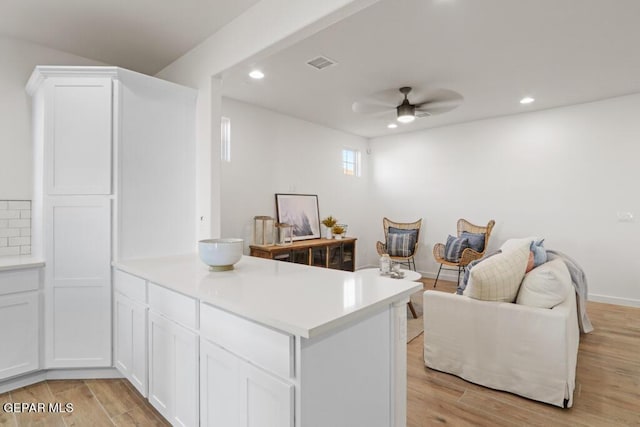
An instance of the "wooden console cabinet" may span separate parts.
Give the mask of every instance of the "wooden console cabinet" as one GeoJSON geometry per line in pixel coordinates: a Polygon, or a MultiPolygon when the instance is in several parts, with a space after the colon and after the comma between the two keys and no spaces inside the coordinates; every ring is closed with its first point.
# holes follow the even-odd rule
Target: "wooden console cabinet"
{"type": "Polygon", "coordinates": [[[342,239],[315,239],[296,241],[289,245],[272,245],[268,246],[250,245],[250,251],[251,256],[290,262],[335,269],[350,271],[355,271],[356,241],[358,239],[351,237],[346,237],[342,239]]]}

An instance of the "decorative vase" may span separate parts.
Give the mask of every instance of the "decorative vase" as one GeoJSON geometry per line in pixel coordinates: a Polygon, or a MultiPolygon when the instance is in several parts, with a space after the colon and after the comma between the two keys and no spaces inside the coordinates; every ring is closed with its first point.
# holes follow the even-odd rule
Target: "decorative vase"
{"type": "Polygon", "coordinates": [[[331,239],[333,238],[332,227],[326,227],[326,237],[327,239],[331,239]]]}

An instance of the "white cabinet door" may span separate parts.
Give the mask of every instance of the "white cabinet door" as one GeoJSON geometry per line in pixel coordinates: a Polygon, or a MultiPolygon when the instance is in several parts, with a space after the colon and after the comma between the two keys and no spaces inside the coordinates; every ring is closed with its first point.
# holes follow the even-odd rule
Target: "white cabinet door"
{"type": "Polygon", "coordinates": [[[39,335],[39,291],[26,293],[0,296],[0,325],[2,325],[2,350],[0,350],[0,380],[38,369],[39,365],[38,349],[39,335]]]}
{"type": "Polygon", "coordinates": [[[243,407],[241,423],[241,427],[294,427],[294,386],[252,365],[245,362],[243,372],[241,390],[243,407]]]}
{"type": "Polygon", "coordinates": [[[252,365],[244,360],[214,344],[202,339],[201,342],[200,371],[201,426],[253,427],[294,427],[294,386],[278,377],[252,365]]]}
{"type": "Polygon", "coordinates": [[[242,362],[239,358],[206,340],[201,339],[200,346],[200,402],[201,408],[200,413],[202,426],[224,426],[235,427],[240,425],[242,406],[241,390],[242,362]]]}
{"type": "Polygon", "coordinates": [[[111,249],[111,215],[110,200],[102,196],[87,196],[65,197],[59,196],[46,199],[45,248],[47,263],[45,267],[45,364],[47,368],[111,367],[111,271],[110,267],[111,249]]]}
{"type": "Polygon", "coordinates": [[[52,78],[47,80],[45,92],[45,179],[47,183],[46,190],[48,194],[76,194],[80,195],[111,194],[112,130],[112,82],[110,78],[52,78]]]}
{"type": "Polygon", "coordinates": [[[165,318],[150,310],[148,314],[149,322],[149,401],[165,418],[174,425],[185,426],[195,426],[199,425],[198,400],[199,379],[198,374],[199,370],[198,363],[199,355],[198,336],[193,332],[165,318]]]}
{"type": "Polygon", "coordinates": [[[147,310],[146,306],[131,300],[116,291],[114,301],[114,348],[115,366],[136,388],[143,396],[147,397],[148,374],[147,363],[147,310]]]}

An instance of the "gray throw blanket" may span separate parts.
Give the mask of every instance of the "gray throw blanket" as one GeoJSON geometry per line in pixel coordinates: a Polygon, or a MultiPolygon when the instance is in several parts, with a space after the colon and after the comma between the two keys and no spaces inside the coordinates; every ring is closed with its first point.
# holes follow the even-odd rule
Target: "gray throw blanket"
{"type": "Polygon", "coordinates": [[[549,261],[556,258],[561,258],[565,263],[570,273],[571,279],[577,295],[577,307],[579,324],[581,332],[586,333],[592,332],[594,329],[588,317],[586,310],[586,305],[588,294],[587,280],[583,270],[574,260],[565,254],[554,250],[546,250],[549,261]]]}

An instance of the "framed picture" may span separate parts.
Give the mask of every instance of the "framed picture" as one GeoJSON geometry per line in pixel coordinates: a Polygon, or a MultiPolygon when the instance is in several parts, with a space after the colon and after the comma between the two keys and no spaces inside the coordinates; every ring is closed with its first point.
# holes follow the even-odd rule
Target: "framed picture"
{"type": "Polygon", "coordinates": [[[317,195],[294,194],[275,194],[276,200],[277,220],[281,223],[286,223],[292,225],[293,237],[293,241],[300,240],[320,238],[320,224],[318,203],[318,199],[317,195]]]}

